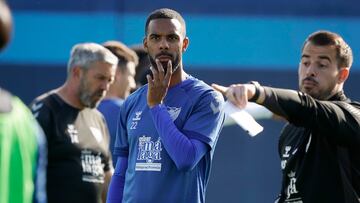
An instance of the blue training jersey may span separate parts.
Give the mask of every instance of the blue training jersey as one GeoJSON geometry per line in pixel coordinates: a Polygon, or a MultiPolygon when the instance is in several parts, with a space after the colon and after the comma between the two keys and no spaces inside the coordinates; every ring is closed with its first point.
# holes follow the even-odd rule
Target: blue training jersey
{"type": "Polygon", "coordinates": [[[114,153],[114,147],[116,135],[118,121],[120,109],[124,101],[123,99],[117,98],[106,98],[102,100],[97,108],[103,115],[106,121],[109,130],[110,138],[110,144],[109,148],[112,155],[113,165],[115,167],[117,159],[117,157],[114,153]]]}
{"type": "Polygon", "coordinates": [[[145,203],[167,203],[171,202],[192,203],[205,202],[205,192],[209,177],[213,154],[224,119],[224,114],[221,107],[224,101],[222,95],[203,82],[190,76],[188,79],[169,89],[163,103],[167,108],[169,114],[177,128],[190,139],[197,139],[207,144],[210,150],[206,153],[192,170],[178,170],[175,164],[166,151],[164,147],[151,117],[150,109],[147,104],[147,93],[148,85],[144,86],[128,97],[121,108],[118,132],[115,145],[115,154],[121,156],[128,157],[128,167],[126,173],[123,198],[123,202],[128,203],[138,202],[145,203]]]}

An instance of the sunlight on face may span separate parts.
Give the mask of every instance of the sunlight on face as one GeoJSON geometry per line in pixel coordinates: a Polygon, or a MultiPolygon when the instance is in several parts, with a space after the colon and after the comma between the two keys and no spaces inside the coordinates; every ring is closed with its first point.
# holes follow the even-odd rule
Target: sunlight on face
{"type": "Polygon", "coordinates": [[[101,62],[96,62],[90,65],[87,70],[82,69],[83,74],[81,75],[79,89],[79,94],[80,100],[85,107],[94,108],[98,105],[101,100],[106,94],[109,88],[110,84],[112,84],[114,80],[115,75],[116,67],[110,64],[105,63],[101,62]]]}
{"type": "Polygon", "coordinates": [[[171,61],[174,73],[181,63],[184,43],[183,29],[181,24],[178,20],[174,19],[155,19],[149,22],[147,37],[144,40],[144,46],[149,54],[149,58],[151,63],[153,67],[157,67],[155,60],[158,59],[161,63],[165,71],[169,60],[171,61]]]}
{"type": "Polygon", "coordinates": [[[324,100],[330,97],[339,90],[338,77],[339,71],[338,64],[335,47],[331,46],[316,46],[311,43],[307,43],[304,47],[302,54],[301,61],[299,65],[299,87],[301,91],[310,95],[315,98],[324,100]]]}

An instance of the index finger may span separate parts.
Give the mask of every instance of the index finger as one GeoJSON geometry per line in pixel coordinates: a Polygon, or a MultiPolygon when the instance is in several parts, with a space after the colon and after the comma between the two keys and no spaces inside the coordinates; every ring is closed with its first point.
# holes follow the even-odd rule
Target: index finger
{"type": "Polygon", "coordinates": [[[216,90],[223,94],[224,95],[225,95],[228,89],[228,87],[227,87],[213,83],[211,86],[216,90]]]}

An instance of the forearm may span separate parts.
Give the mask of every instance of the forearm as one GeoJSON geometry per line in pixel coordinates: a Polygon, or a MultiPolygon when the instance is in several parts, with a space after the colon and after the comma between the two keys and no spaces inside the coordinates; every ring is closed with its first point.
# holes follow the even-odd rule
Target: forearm
{"type": "Polygon", "coordinates": [[[127,168],[127,165],[128,159],[124,157],[119,156],[117,160],[115,171],[111,179],[109,189],[107,196],[107,203],[121,203],[123,198],[123,192],[125,184],[125,176],[127,168]]]}
{"type": "Polygon", "coordinates": [[[275,114],[290,120],[294,115],[298,118],[303,117],[304,118],[308,116],[311,109],[312,104],[309,103],[312,102],[301,93],[293,90],[265,87],[261,87],[263,88],[260,97],[261,101],[259,103],[267,108],[275,114]]]}
{"type": "Polygon", "coordinates": [[[161,105],[155,105],[151,110],[151,114],[155,125],[163,144],[169,155],[172,159],[176,165],[179,170],[191,170],[199,161],[204,155],[207,152],[208,148],[206,144],[202,142],[195,139],[191,139],[177,129],[166,109],[166,107],[161,105]]]}
{"type": "Polygon", "coordinates": [[[102,195],[102,199],[103,203],[105,203],[107,198],[107,195],[109,187],[110,182],[112,175],[113,172],[111,171],[107,171],[106,173],[105,171],[105,175],[104,179],[105,179],[104,181],[102,195]]]}
{"type": "Polygon", "coordinates": [[[333,102],[329,101],[324,101],[318,100],[304,93],[297,91],[277,88],[263,87],[263,91],[264,99],[261,104],[266,107],[274,113],[284,118],[290,122],[298,126],[309,127],[321,127],[322,130],[329,130],[332,132],[341,128],[341,131],[346,131],[348,125],[342,125],[342,123],[347,123],[348,118],[346,118],[345,112],[338,105],[333,102]],[[327,126],[326,129],[322,127],[327,126]]]}

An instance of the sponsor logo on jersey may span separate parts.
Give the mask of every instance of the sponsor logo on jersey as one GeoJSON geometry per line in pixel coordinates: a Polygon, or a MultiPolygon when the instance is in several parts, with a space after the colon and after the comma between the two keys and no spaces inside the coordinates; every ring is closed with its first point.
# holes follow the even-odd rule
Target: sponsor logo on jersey
{"type": "Polygon", "coordinates": [[[301,197],[298,196],[298,191],[296,187],[296,183],[297,179],[296,177],[296,173],[292,171],[291,170],[289,174],[286,175],[289,177],[289,183],[286,192],[286,198],[285,202],[292,203],[301,203],[303,202],[301,197]]]}
{"type": "MultiPolygon", "coordinates": [[[[285,146],[284,153],[282,155],[281,165],[281,169],[285,169],[287,162],[287,161],[290,156],[290,152],[292,148],[291,146],[285,146]]],[[[296,148],[292,151],[291,155],[293,155],[297,152],[297,148],[296,148]]]]}
{"type": "Polygon", "coordinates": [[[284,170],[286,166],[287,162],[287,160],[282,160],[281,163],[281,169],[284,170]]]}
{"type": "Polygon", "coordinates": [[[87,149],[81,151],[81,160],[83,172],[83,175],[82,180],[86,182],[103,183],[104,183],[104,174],[103,165],[101,161],[101,154],[100,152],[96,154],[93,153],[89,150],[85,150],[87,149]]]}
{"type": "Polygon", "coordinates": [[[160,136],[156,141],[152,141],[152,137],[148,137],[144,135],[140,137],[139,136],[138,149],[138,153],[136,167],[136,171],[161,171],[161,163],[157,162],[163,158],[161,158],[162,144],[160,138],[160,136]]]}
{"type": "Polygon", "coordinates": [[[39,114],[38,110],[41,108],[42,108],[43,104],[44,103],[40,102],[38,103],[34,103],[31,107],[31,109],[35,118],[37,118],[39,114]]]}
{"type": "Polygon", "coordinates": [[[289,151],[291,150],[291,146],[286,146],[285,149],[285,153],[283,155],[284,158],[288,158],[289,156],[289,151]]]}
{"type": "Polygon", "coordinates": [[[285,200],[285,203],[303,203],[302,199],[300,198],[291,198],[293,199],[289,199],[285,200]]]}
{"type": "Polygon", "coordinates": [[[31,108],[33,110],[31,111],[35,111],[34,112],[39,110],[43,105],[43,103],[41,102],[37,103],[34,103],[31,108]]]}
{"type": "Polygon", "coordinates": [[[141,119],[141,117],[142,111],[138,111],[136,112],[135,113],[135,117],[131,120],[136,121],[140,121],[141,119]]]}

